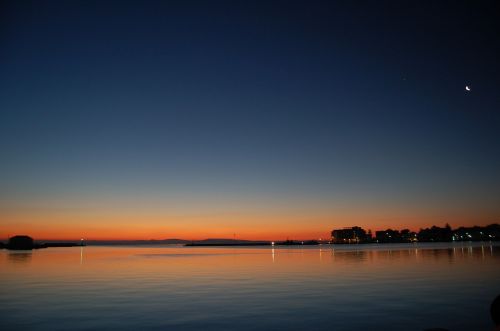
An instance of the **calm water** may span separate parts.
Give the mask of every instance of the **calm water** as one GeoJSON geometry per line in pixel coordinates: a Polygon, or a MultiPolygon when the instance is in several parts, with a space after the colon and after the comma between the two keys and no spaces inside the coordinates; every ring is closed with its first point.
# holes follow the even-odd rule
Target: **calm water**
{"type": "Polygon", "coordinates": [[[453,330],[492,330],[488,305],[500,291],[500,247],[485,243],[476,245],[458,244],[363,246],[333,248],[326,246],[299,248],[241,247],[231,248],[178,247],[99,247],[49,248],[26,253],[0,250],[0,329],[39,330],[329,330],[421,330],[432,327],[441,327],[453,330]]]}

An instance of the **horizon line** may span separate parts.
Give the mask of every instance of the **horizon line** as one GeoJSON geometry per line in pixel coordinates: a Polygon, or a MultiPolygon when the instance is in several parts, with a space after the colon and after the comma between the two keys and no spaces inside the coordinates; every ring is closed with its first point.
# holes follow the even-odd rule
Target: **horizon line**
{"type": "MultiPolygon", "coordinates": [[[[121,242],[144,241],[162,241],[173,240],[192,241],[215,240],[251,241],[257,242],[262,241],[262,242],[285,241],[282,239],[247,239],[243,237],[238,238],[218,237],[207,237],[195,239],[196,238],[186,239],[178,237],[162,238],[158,239],[152,238],[145,239],[133,238],[108,238],[94,239],[80,235],[78,239],[60,238],[46,238],[38,239],[34,238],[35,241],[82,241],[80,240],[95,242],[116,242],[123,241],[121,242]]],[[[372,231],[372,235],[378,231],[394,230],[399,231],[404,229],[408,229],[413,232],[419,233],[417,232],[423,229],[435,227],[442,227],[437,225],[430,225],[432,226],[420,228],[416,231],[408,228],[409,227],[403,227],[399,229],[395,228],[388,228],[380,230],[372,231]]],[[[298,241],[315,240],[323,241],[331,238],[329,236],[326,238],[303,238],[287,235],[286,240],[296,240],[298,241]]],[[[496,222],[485,225],[459,226],[454,228],[450,226],[452,230],[463,228],[486,227],[494,225],[500,225],[497,221],[496,222]]],[[[8,240],[14,236],[25,235],[32,237],[30,234],[20,233],[19,234],[9,235],[5,238],[0,240],[8,240]]],[[[351,226],[339,227],[328,231],[329,235],[333,230],[342,229],[349,229],[357,226],[356,224],[351,226]]],[[[444,227],[449,226],[449,223],[445,223],[444,227]]],[[[368,229],[367,232],[372,230],[368,229]]]]}

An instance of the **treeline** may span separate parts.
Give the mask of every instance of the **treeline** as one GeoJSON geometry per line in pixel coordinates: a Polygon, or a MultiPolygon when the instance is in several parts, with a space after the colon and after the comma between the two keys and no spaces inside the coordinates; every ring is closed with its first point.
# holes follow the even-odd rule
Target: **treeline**
{"type": "Polygon", "coordinates": [[[417,232],[410,231],[409,229],[396,230],[390,229],[375,232],[375,236],[373,236],[371,230],[367,231],[360,227],[355,227],[333,230],[332,233],[332,243],[395,243],[418,242],[441,242],[464,241],[496,241],[500,240],[500,224],[493,224],[486,226],[460,227],[456,229],[452,229],[448,223],[444,227],[434,226],[427,228],[421,229],[417,232]]]}
{"type": "Polygon", "coordinates": [[[491,241],[500,239],[500,224],[493,224],[486,226],[460,227],[456,229],[452,229],[450,225],[447,224],[443,227],[433,226],[429,228],[420,229],[419,233],[411,232],[406,229],[399,231],[395,230],[381,231],[377,231],[375,238],[378,242],[403,242],[414,241],[425,242],[440,242],[463,241],[491,241]],[[386,236],[389,232],[390,237],[386,236]]]}

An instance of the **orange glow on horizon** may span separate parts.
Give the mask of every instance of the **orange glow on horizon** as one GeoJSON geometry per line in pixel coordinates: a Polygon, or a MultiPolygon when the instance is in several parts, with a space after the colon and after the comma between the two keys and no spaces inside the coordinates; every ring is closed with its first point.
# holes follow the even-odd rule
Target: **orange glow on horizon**
{"type": "MultiPolygon", "coordinates": [[[[82,238],[89,240],[152,240],[173,239],[200,240],[210,238],[218,238],[248,240],[284,240],[288,239],[299,240],[329,238],[331,230],[345,227],[360,226],[367,230],[376,231],[390,228],[399,230],[407,228],[413,231],[434,225],[444,226],[447,221],[436,217],[389,217],[379,218],[362,215],[312,215],[308,217],[303,215],[274,215],[258,217],[254,215],[234,215],[177,217],[171,216],[106,215],[101,217],[92,215],[12,215],[0,216],[0,239],[4,240],[13,235],[22,234],[30,235],[37,240],[78,240],[82,238]]],[[[463,217],[448,221],[453,229],[461,226],[486,225],[498,222],[498,218],[490,217],[463,217]]]]}

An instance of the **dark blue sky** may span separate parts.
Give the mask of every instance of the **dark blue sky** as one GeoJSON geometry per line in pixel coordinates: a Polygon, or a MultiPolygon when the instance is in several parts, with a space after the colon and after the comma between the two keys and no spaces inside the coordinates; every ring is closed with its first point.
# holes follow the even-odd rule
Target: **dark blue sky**
{"type": "MultiPolygon", "coordinates": [[[[412,211],[444,208],[443,217],[454,215],[454,207],[490,219],[500,218],[500,58],[498,1],[365,2],[355,4],[351,1],[226,1],[3,1],[0,20],[0,174],[2,207],[11,210],[72,197],[79,201],[130,196],[208,200],[217,196],[221,211],[235,198],[260,201],[248,207],[243,201],[240,209],[246,211],[279,201],[334,211],[339,200],[354,209],[381,204],[386,211],[410,206],[412,211]]],[[[66,204],[57,202],[51,205],[54,209],[66,204]]]]}

